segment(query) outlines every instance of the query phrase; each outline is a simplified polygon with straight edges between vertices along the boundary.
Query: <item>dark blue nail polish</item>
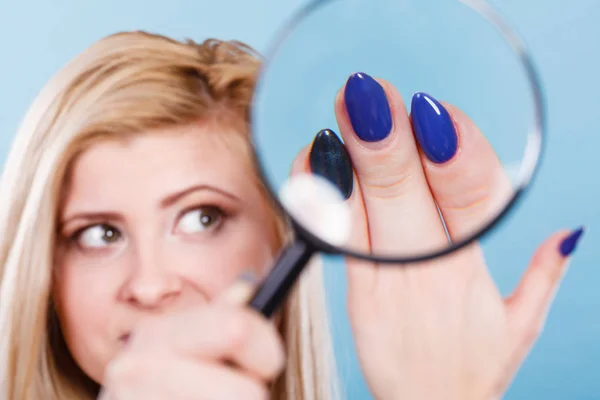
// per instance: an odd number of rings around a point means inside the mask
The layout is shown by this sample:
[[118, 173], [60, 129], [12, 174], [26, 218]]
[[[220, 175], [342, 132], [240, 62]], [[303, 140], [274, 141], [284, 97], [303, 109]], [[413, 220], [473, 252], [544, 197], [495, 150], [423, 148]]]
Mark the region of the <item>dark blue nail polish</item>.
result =
[[324, 129], [317, 134], [312, 145], [309, 157], [311, 172], [323, 177], [336, 186], [340, 191], [346, 200], [351, 196], [353, 189], [353, 170], [351, 160], [348, 151], [336, 133], [328, 129]]
[[411, 116], [414, 133], [419, 144], [428, 159], [435, 163], [441, 164], [450, 160], [456, 153], [458, 145], [458, 137], [452, 120], [448, 112], [436, 99], [425, 93], [417, 93], [412, 97]]
[[390, 134], [392, 127], [392, 117], [390, 107], [384, 89], [375, 79], [364, 73], [354, 73], [348, 80], [345, 87], [344, 97], [345, 103], [349, 118], [355, 133], [362, 140], [366, 142], [376, 142], [384, 139]]
[[584, 232], [584, 228], [580, 227], [574, 231], [562, 241], [559, 248], [560, 254], [564, 257], [566, 257], [573, 253], [576, 248], [577, 244]]

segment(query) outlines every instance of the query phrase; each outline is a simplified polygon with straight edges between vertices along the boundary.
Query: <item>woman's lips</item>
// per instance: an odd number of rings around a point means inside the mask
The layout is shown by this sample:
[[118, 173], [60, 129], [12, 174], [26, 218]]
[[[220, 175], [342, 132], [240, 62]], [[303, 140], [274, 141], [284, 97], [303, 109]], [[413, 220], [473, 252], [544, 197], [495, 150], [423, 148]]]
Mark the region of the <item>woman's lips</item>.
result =
[[119, 337], [119, 341], [125, 344], [127, 344], [130, 338], [130, 333], [125, 333], [127, 334], [124, 334]]

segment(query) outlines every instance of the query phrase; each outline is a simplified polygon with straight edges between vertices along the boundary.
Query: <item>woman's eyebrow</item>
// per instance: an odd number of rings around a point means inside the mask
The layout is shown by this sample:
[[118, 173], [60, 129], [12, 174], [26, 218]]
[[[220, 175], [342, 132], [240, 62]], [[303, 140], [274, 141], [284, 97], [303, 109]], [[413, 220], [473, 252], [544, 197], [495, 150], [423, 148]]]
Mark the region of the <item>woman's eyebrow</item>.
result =
[[164, 198], [160, 203], [160, 208], [166, 208], [172, 205], [184, 197], [192, 193], [199, 191], [210, 191], [218, 193], [232, 200], [238, 202], [242, 202], [239, 198], [233, 194], [227, 191], [210, 185], [202, 184], [197, 184], [176, 192]]
[[[196, 184], [183, 189], [167, 196], [160, 201], [160, 208], [167, 208], [186, 196], [195, 192], [202, 191], [210, 191], [215, 192], [237, 202], [241, 202], [241, 199], [235, 195], [225, 190], [210, 185], [202, 184]], [[76, 210], [68, 213], [59, 224], [59, 229], [61, 229], [73, 220], [105, 220], [118, 221], [122, 220], [122, 216], [120, 213], [112, 211], [94, 211]]]

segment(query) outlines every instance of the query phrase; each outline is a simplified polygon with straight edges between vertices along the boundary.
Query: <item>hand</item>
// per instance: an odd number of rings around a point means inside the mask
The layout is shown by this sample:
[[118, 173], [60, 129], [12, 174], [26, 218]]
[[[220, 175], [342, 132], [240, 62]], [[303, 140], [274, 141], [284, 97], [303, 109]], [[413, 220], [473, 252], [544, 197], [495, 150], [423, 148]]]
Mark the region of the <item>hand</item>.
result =
[[146, 320], [138, 326], [124, 351], [108, 366], [99, 400], [181, 400], [186, 399], [209, 400], [269, 399], [268, 383], [278, 376], [284, 365], [283, 346], [274, 326], [261, 316], [242, 306], [249, 298], [252, 290], [246, 282], [240, 282], [232, 287], [219, 301], [201, 308]]
[[[363, 372], [374, 396], [381, 400], [404, 399], [487, 400], [501, 397], [536, 339], [544, 323], [546, 312], [566, 266], [567, 257], [581, 232], [560, 232], [550, 237], [537, 251], [519, 287], [509, 299], [503, 299], [489, 274], [480, 247], [475, 244], [447, 257], [405, 268], [375, 265], [351, 259], [347, 259], [349, 315]], [[311, 169], [336, 182], [346, 193], [354, 216], [352, 247], [391, 254], [404, 254], [440, 248], [448, 241], [436, 207], [436, 202], [444, 217], [450, 236], [455, 240], [468, 236], [494, 215], [512, 194], [512, 187], [492, 148], [471, 120], [457, 108], [421, 94], [413, 100], [412, 121], [399, 94], [389, 83], [359, 73], [351, 77], [336, 99], [335, 110], [338, 124], [354, 169], [354, 175], [344, 172], [344, 146], [329, 139], [327, 146], [315, 140], [311, 154], [302, 153], [294, 170]], [[326, 158], [314, 153], [319, 146], [338, 152], [334, 168], [328, 167]], [[568, 237], [567, 241], [559, 252], [560, 243]]]

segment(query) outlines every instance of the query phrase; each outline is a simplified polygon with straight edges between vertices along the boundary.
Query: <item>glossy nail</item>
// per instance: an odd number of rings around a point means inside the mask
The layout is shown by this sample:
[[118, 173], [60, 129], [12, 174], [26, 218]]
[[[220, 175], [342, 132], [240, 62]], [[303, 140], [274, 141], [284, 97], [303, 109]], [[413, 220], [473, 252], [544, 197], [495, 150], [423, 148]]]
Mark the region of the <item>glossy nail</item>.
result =
[[351, 75], [346, 84], [344, 94], [345, 105], [350, 121], [355, 133], [362, 141], [369, 142], [375, 142], [380, 141], [389, 136], [392, 128], [392, 116], [386, 94], [382, 86], [374, 79], [368, 75], [362, 72]]
[[309, 160], [312, 173], [319, 175], [338, 187], [345, 199], [347, 199], [351, 196], [353, 189], [353, 170], [351, 160], [348, 151], [336, 133], [329, 129], [325, 129], [318, 132], [314, 140], [310, 151]]
[[417, 93], [412, 97], [411, 112], [411, 116], [414, 132], [417, 140], [421, 148], [429, 160], [439, 164], [447, 162], [456, 154], [458, 146], [458, 137], [452, 120], [446, 109], [433, 97], [425, 93]]
[[561, 242], [559, 249], [560, 254], [564, 257], [567, 257], [573, 253], [580, 239], [584, 232], [584, 228], [580, 227], [574, 231]]

